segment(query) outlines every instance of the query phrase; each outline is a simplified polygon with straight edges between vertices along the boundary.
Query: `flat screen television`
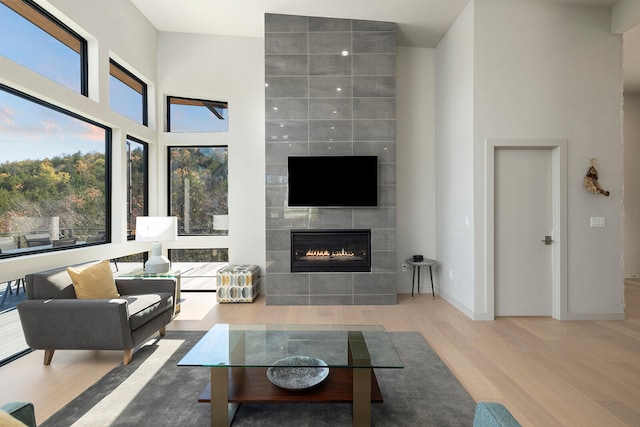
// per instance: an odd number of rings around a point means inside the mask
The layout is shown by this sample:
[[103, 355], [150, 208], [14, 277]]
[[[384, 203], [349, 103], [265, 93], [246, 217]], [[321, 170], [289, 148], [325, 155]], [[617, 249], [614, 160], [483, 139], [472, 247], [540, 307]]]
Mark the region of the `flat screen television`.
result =
[[289, 156], [288, 161], [288, 207], [378, 207], [378, 161], [377, 156]]

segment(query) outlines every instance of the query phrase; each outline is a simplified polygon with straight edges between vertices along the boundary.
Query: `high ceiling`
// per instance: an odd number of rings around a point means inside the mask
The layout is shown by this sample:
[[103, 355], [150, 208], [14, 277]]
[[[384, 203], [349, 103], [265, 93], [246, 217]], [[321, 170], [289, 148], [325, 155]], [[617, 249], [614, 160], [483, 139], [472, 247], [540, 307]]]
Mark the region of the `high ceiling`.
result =
[[[255, 37], [263, 37], [264, 29], [264, 13], [273, 13], [396, 22], [398, 26], [398, 44], [402, 46], [434, 48], [438, 43], [470, 0], [274, 0], [130, 0], [159, 31], [195, 33]], [[625, 67], [625, 84], [630, 83], [640, 92], [640, 64], [640, 54], [636, 60], [627, 54]], [[583, 5], [611, 7], [620, 0], [540, 0]], [[630, 36], [625, 38], [625, 44], [633, 42]]]

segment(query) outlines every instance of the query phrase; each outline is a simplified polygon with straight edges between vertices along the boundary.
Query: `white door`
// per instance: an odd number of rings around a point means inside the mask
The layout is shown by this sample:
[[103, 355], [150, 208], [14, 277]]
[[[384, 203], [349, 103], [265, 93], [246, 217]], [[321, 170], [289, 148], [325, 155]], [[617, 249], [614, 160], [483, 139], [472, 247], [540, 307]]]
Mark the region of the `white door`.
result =
[[552, 314], [552, 246], [544, 243], [545, 236], [550, 236], [553, 240], [552, 225], [552, 150], [547, 148], [537, 148], [497, 147], [495, 151], [495, 186], [494, 190], [495, 210], [495, 259], [495, 316], [548, 316]]

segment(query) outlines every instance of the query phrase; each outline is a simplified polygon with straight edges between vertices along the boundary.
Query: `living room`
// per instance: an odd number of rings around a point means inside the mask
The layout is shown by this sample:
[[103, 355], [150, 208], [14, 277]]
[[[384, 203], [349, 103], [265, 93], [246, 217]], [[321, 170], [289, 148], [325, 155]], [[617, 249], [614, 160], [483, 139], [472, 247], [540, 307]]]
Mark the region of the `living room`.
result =
[[[461, 3], [460, 15], [437, 47], [397, 46], [396, 259], [398, 305], [405, 302], [411, 286], [410, 273], [400, 270], [404, 259], [417, 252], [438, 260], [435, 280], [439, 297], [437, 304], [448, 303], [463, 315], [444, 310], [445, 315], [458, 319], [492, 320], [495, 315], [490, 296], [494, 289], [488, 231], [487, 171], [485, 138], [510, 140], [506, 148], [519, 144], [512, 139], [567, 139], [565, 223], [560, 223], [564, 248], [551, 318], [573, 320], [624, 320], [624, 278], [634, 273], [627, 262], [622, 270], [623, 188], [621, 96], [621, 35], [611, 33], [612, 8], [541, 1], [475, 1]], [[88, 40], [95, 59], [89, 69], [107, 74], [109, 58], [115, 56], [146, 80], [151, 98], [149, 127], [134, 123], [110, 110], [103, 78], [90, 72], [90, 98], [73, 94], [5, 58], [0, 58], [0, 82], [111, 126], [115, 142], [132, 135], [149, 143], [150, 165], [149, 212], [163, 214], [168, 204], [166, 187], [167, 146], [225, 145], [229, 150], [229, 236], [186, 237], [164, 244], [168, 248], [228, 247], [231, 264], [256, 264], [267, 271], [265, 160], [264, 40], [260, 37], [201, 34], [157, 30], [136, 7], [144, 2], [78, 2], [55, 0], [42, 3]], [[230, 122], [229, 133], [183, 134], [164, 132], [164, 97], [168, 95], [229, 100]], [[271, 319], [313, 319], [318, 322], [361, 322], [379, 307], [348, 308], [344, 307], [256, 307], [216, 306], [208, 317], [230, 322], [246, 318], [258, 320], [267, 312]], [[148, 250], [149, 244], [126, 240], [124, 209], [113, 209], [111, 244], [74, 250], [74, 262], [115, 258]], [[0, 260], [0, 280], [11, 280], [35, 271], [69, 264], [68, 252], [58, 252]], [[612, 192], [609, 198], [587, 194], [581, 184], [591, 158], [597, 158], [601, 182]], [[587, 225], [590, 217], [607, 217], [606, 228], [593, 230]], [[113, 195], [126, 194], [124, 180], [114, 172]], [[390, 328], [416, 330], [415, 320], [405, 318]], [[187, 329], [198, 321], [182, 317], [175, 322]], [[342, 17], [328, 6], [320, 16]], [[372, 19], [365, 11], [357, 19]], [[115, 162], [114, 171], [121, 171], [123, 166]], [[112, 206], [122, 205], [116, 197]], [[620, 12], [628, 20], [632, 14]]]

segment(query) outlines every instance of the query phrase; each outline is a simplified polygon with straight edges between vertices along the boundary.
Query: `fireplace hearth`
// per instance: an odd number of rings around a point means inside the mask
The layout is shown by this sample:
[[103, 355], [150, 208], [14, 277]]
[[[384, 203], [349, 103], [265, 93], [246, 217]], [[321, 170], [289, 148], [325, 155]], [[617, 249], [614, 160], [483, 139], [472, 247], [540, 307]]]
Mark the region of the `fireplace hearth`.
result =
[[291, 230], [291, 272], [371, 272], [371, 230], [350, 230]]

